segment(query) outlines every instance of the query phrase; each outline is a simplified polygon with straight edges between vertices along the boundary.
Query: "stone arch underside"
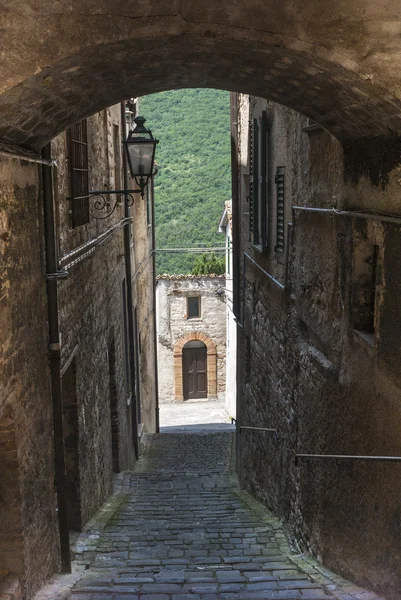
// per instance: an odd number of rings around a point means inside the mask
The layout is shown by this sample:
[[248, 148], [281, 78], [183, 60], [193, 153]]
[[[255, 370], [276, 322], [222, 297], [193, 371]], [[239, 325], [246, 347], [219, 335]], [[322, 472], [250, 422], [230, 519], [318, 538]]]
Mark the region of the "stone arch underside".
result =
[[175, 400], [184, 401], [183, 370], [183, 351], [185, 346], [188, 342], [197, 340], [201, 341], [205, 344], [207, 351], [207, 394], [209, 399], [217, 398], [217, 349], [214, 341], [203, 332], [195, 331], [187, 333], [178, 340], [175, 345], [173, 354], [174, 366], [174, 396]]
[[214, 87], [269, 98], [311, 117], [341, 139], [398, 134], [401, 130], [401, 9], [398, 0], [390, 0], [380, 7], [375, 0], [365, 0], [362, 9], [360, 1], [336, 2], [305, 0], [243, 0], [240, 4], [234, 0], [206, 1], [201, 3], [197, 0], [147, 0], [126, 2], [82, 0], [78, 2], [42, 0], [38, 9], [30, 0], [11, 0], [7, 5], [2, 33], [0, 101], [0, 138], [5, 143], [37, 150], [72, 123], [124, 98], [184, 87]]

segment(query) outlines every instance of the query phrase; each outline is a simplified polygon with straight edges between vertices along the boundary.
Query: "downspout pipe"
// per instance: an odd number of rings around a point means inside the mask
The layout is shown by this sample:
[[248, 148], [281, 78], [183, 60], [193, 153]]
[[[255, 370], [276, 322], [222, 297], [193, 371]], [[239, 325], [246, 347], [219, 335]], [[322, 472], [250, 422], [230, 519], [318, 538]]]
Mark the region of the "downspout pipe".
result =
[[[124, 250], [125, 258], [126, 280], [128, 315], [128, 327], [129, 349], [130, 362], [132, 403], [131, 402], [132, 415], [133, 441], [135, 456], [138, 461], [139, 455], [138, 426], [138, 414], [136, 389], [135, 346], [135, 337], [133, 307], [132, 274], [131, 235], [131, 222], [130, 219], [124, 227]], [[126, 125], [125, 102], [121, 102], [121, 135], [123, 143], [126, 139]], [[128, 191], [128, 169], [127, 158], [123, 147], [123, 189]], [[126, 220], [130, 218], [129, 194], [124, 194], [124, 216]]]
[[237, 320], [240, 320], [240, 267], [241, 263], [240, 254], [240, 216], [238, 176], [239, 178], [238, 159], [238, 97], [237, 93], [231, 92], [230, 95], [231, 131], [231, 160], [232, 186], [232, 199], [231, 203], [232, 217], [232, 237], [233, 241], [232, 245], [233, 265], [233, 312]]
[[[71, 572], [71, 560], [69, 540], [69, 532], [66, 473], [64, 447], [63, 415], [61, 379], [61, 359], [58, 302], [58, 284], [56, 279], [47, 278], [47, 295], [49, 342], [49, 356], [53, 413], [54, 448], [55, 458], [55, 478], [57, 493], [61, 564], [61, 572], [66, 573]], [[46, 269], [47, 274], [54, 274], [58, 271], [55, 228], [51, 151], [51, 145], [49, 142], [42, 151], [42, 181], [45, 249]]]
[[[155, 194], [154, 177], [152, 177], [151, 182], [152, 216], [152, 245], [151, 250], [153, 255], [152, 258], [152, 281], [153, 303], [153, 319], [154, 341], [154, 350], [155, 356], [154, 360], [155, 370], [154, 376], [155, 388], [155, 417], [156, 433], [160, 433], [160, 412], [159, 401], [158, 378], [158, 373], [157, 334], [156, 324], [157, 322], [156, 293], [156, 286], [157, 282], [156, 277], [156, 256], [155, 247], [156, 243], [155, 238], [155, 204], [154, 200]], [[154, 176], [158, 173], [156, 172]]]

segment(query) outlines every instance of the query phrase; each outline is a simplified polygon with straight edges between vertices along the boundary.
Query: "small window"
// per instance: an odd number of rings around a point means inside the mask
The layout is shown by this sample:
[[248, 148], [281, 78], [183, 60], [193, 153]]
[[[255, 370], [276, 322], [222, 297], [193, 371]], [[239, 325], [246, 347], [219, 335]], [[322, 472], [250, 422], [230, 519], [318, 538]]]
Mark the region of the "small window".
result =
[[276, 171], [275, 181], [276, 187], [276, 253], [283, 253], [285, 249], [285, 167], [278, 167]]
[[74, 228], [89, 223], [89, 179], [88, 156], [87, 121], [83, 120], [67, 130], [67, 140], [69, 159], [71, 212], [72, 226]]
[[192, 296], [187, 298], [187, 319], [200, 318], [200, 297], [198, 296]]
[[231, 241], [229, 237], [227, 237], [227, 262], [226, 267], [227, 275], [230, 275], [231, 273]]
[[378, 259], [379, 251], [378, 246], [367, 242], [359, 242], [354, 245], [353, 258], [352, 293], [352, 325], [354, 329], [370, 334], [375, 334], [375, 319], [377, 276]]

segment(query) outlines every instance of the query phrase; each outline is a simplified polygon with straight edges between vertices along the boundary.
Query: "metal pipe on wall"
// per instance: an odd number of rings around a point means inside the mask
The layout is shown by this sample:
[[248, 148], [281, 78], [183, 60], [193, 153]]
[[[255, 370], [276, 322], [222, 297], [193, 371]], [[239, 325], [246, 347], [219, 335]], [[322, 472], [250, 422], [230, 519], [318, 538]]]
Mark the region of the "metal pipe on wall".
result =
[[[232, 254], [233, 276], [233, 287], [232, 308], [237, 325], [237, 340], [240, 340], [241, 333], [239, 324], [241, 308], [241, 292], [240, 288], [241, 276], [240, 253], [240, 213], [239, 184], [238, 179], [239, 175], [238, 156], [238, 94], [234, 92], [230, 92], [230, 121], [231, 155], [231, 178], [232, 196], [231, 201], [232, 223]], [[236, 409], [236, 467], [237, 473], [240, 479], [240, 461], [241, 453], [239, 428], [242, 417], [242, 395], [240, 386], [237, 386]], [[239, 365], [241, 360], [240, 351], [240, 345], [237, 341], [236, 356], [236, 378], [238, 382]]]
[[[138, 417], [136, 386], [136, 367], [135, 354], [136, 350], [135, 343], [134, 314], [132, 284], [132, 275], [130, 221], [128, 221], [124, 227], [124, 246], [126, 277], [127, 303], [128, 309], [128, 326], [129, 348], [132, 393], [133, 401], [131, 405], [132, 414], [133, 442], [136, 459], [139, 459]], [[126, 139], [126, 127], [125, 102], [121, 102], [121, 135], [123, 143]], [[123, 151], [123, 186], [124, 190], [128, 190], [128, 172], [127, 157]], [[124, 215], [125, 219], [130, 219], [130, 199], [128, 194], [124, 194]]]
[[154, 177], [151, 178], [151, 196], [152, 202], [151, 211], [152, 221], [151, 225], [152, 229], [152, 249], [151, 247], [152, 257], [153, 280], [152, 284], [153, 300], [153, 318], [154, 340], [155, 364], [155, 375], [154, 373], [155, 381], [155, 417], [156, 433], [160, 433], [160, 410], [159, 403], [158, 380], [158, 369], [157, 346], [157, 340], [156, 321], [157, 317], [156, 310], [156, 256], [155, 247], [156, 243], [155, 236], [155, 221], [154, 184]]
[[[57, 495], [61, 561], [62, 572], [71, 572], [71, 558], [70, 554], [66, 472], [65, 464], [62, 396], [61, 379], [59, 318], [58, 307], [58, 284], [56, 279], [46, 278], [47, 294], [49, 341], [49, 359], [51, 379], [51, 389], [53, 409], [53, 419], [55, 466], [55, 475]], [[51, 159], [51, 146], [49, 142], [43, 150], [42, 177], [44, 228], [46, 268], [47, 273], [56, 273], [58, 268], [57, 259], [53, 197], [53, 185]]]

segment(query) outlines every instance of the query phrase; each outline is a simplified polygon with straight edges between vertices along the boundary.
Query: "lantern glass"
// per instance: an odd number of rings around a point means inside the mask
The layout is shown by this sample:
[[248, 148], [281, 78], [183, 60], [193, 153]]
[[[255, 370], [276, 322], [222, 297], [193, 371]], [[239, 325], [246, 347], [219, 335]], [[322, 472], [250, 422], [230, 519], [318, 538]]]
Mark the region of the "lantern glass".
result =
[[150, 177], [153, 171], [153, 167], [156, 141], [142, 138], [132, 138], [127, 140], [126, 146], [128, 154], [129, 163], [132, 177]]

